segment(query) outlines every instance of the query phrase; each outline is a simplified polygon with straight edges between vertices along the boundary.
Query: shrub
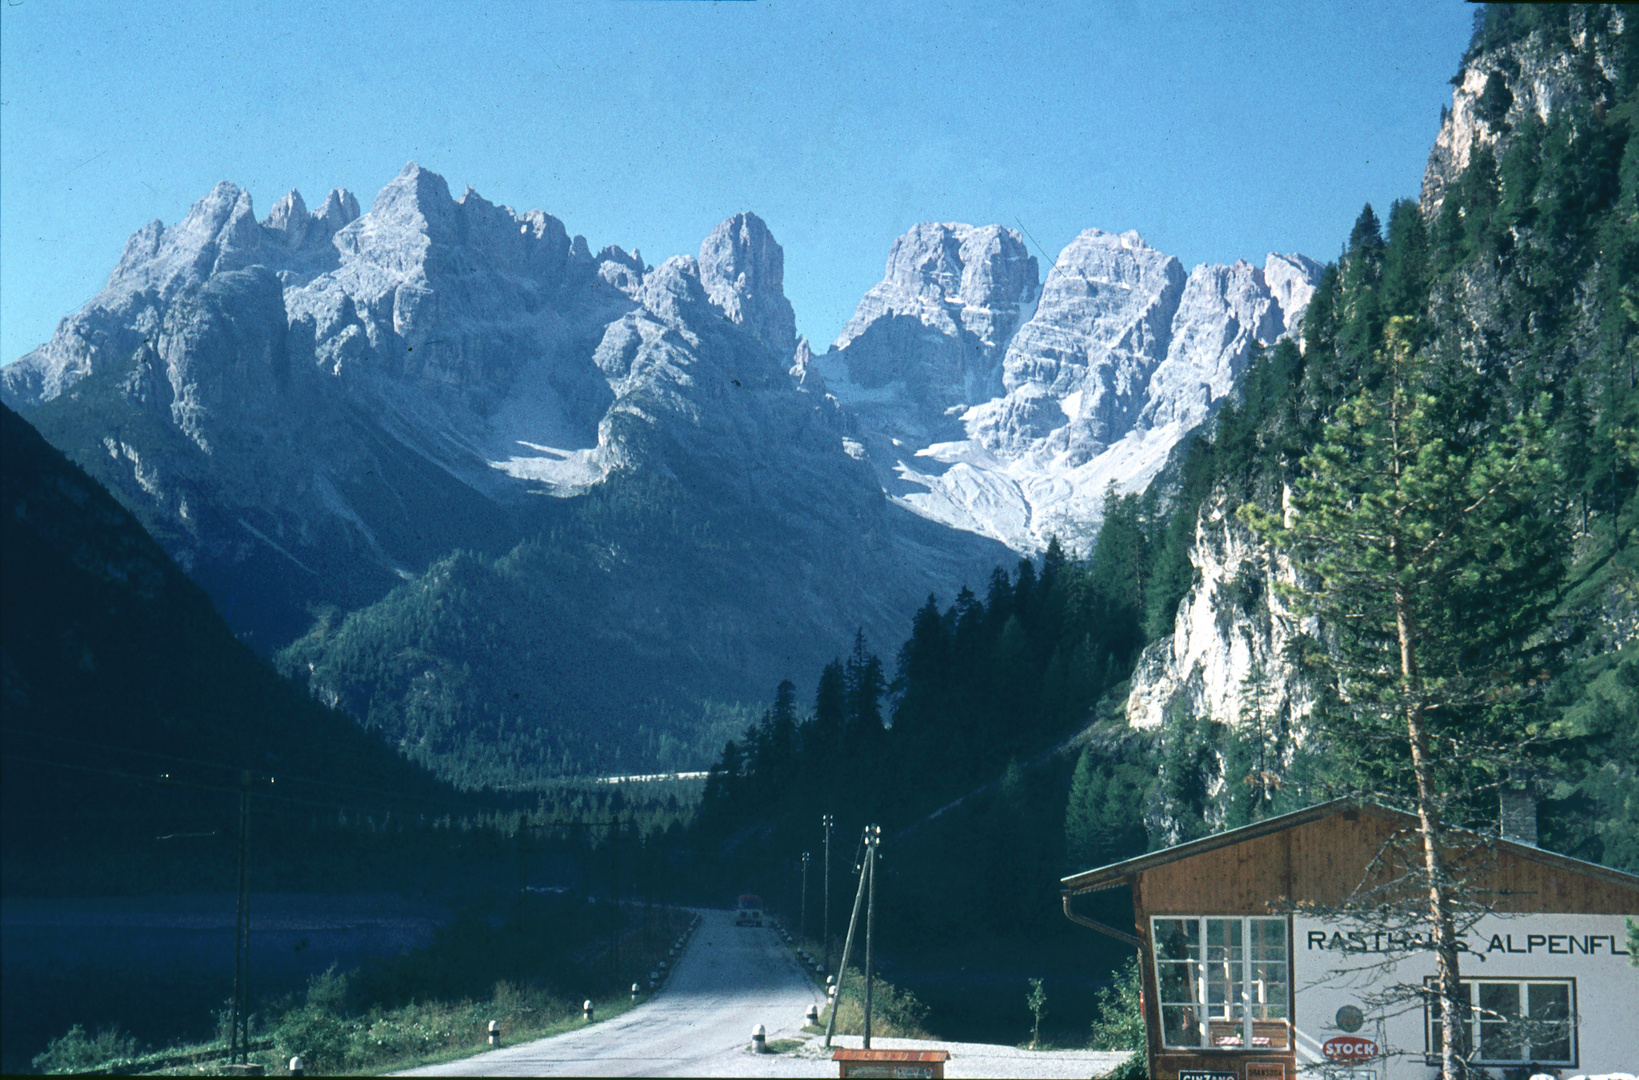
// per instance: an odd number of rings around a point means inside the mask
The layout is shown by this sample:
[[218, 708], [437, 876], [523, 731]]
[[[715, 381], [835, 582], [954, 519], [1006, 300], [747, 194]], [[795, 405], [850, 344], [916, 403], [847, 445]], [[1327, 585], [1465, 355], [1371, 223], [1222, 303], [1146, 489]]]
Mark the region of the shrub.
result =
[[280, 1057], [300, 1056], [314, 1072], [338, 1071], [349, 1063], [354, 1025], [345, 1015], [344, 1006], [348, 979], [332, 967], [311, 979], [303, 1003], [285, 1013], [273, 1028], [272, 1035]]
[[[872, 1037], [927, 1039], [933, 1038], [923, 1026], [929, 1010], [909, 992], [900, 990], [879, 977], [872, 979]], [[838, 996], [836, 1033], [862, 1036], [864, 1028], [864, 978], [857, 971], [846, 975]]]
[[32, 1059], [32, 1066], [43, 1073], [83, 1073], [112, 1062], [134, 1058], [137, 1053], [136, 1039], [128, 1035], [122, 1035], [117, 1027], [107, 1027], [100, 1029], [95, 1037], [90, 1037], [79, 1024], [74, 1024], [65, 1035], [50, 1040], [46, 1050]]
[[1095, 999], [1097, 1015], [1091, 1026], [1090, 1048], [1100, 1050], [1133, 1050], [1133, 1054], [1109, 1075], [1110, 1080], [1142, 1080], [1149, 1075], [1147, 1059], [1147, 1040], [1140, 1001], [1142, 972], [1135, 956], [1129, 960], [1115, 984], [1098, 992]]

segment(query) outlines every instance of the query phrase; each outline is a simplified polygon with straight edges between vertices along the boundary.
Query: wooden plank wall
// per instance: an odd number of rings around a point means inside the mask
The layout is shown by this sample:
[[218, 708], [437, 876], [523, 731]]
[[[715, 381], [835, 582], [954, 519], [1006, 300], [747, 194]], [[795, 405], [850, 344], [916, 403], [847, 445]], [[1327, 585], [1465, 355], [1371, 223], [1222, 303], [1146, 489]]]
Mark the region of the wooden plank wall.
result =
[[[1279, 914], [1289, 910], [1292, 901], [1336, 906], [1373, 874], [1374, 884], [1390, 880], [1400, 871], [1395, 864], [1402, 853], [1416, 859], [1419, 851], [1403, 820], [1363, 810], [1351, 810], [1142, 871], [1134, 887], [1141, 927], [1150, 915]], [[1589, 914], [1639, 914], [1639, 888], [1587, 875], [1571, 867], [1524, 858], [1498, 846], [1480, 845], [1450, 852], [1450, 863], [1481, 891], [1494, 910]], [[1377, 868], [1370, 865], [1386, 849], [1389, 855]], [[1392, 847], [1397, 837], [1407, 843]]]

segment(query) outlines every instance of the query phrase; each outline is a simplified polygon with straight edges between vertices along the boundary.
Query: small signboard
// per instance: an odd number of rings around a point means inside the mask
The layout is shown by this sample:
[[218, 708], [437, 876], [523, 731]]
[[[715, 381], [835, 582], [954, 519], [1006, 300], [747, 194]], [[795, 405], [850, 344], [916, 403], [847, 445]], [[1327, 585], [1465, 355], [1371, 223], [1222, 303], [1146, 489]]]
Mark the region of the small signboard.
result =
[[887, 1080], [944, 1080], [944, 1062], [950, 1057], [946, 1050], [889, 1050], [835, 1049], [832, 1058], [838, 1063], [840, 1078], [883, 1078]]
[[1184, 1070], [1178, 1074], [1180, 1080], [1240, 1080], [1236, 1073], [1229, 1071], [1195, 1070]]
[[1350, 1035], [1330, 1038], [1322, 1045], [1322, 1052], [1329, 1061], [1347, 1064], [1358, 1063], [1370, 1060], [1379, 1055], [1379, 1049], [1375, 1041], [1364, 1037]]
[[1285, 1068], [1282, 1062], [1248, 1062], [1246, 1066], [1245, 1080], [1285, 1080]]

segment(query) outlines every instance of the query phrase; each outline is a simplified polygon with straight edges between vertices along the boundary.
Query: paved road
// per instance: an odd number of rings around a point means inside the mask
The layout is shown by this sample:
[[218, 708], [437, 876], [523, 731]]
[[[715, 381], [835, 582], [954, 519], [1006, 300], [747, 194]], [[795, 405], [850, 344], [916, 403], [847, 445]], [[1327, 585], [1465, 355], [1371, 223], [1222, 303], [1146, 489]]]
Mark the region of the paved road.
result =
[[[821, 1003], [822, 996], [772, 929], [735, 928], [730, 911], [707, 911], [667, 985], [652, 1000], [620, 1016], [583, 1029], [401, 1074], [435, 1076], [611, 1076], [836, 1077], [839, 1072], [820, 1036], [802, 1033], [807, 1006]], [[946, 1049], [951, 1055], [945, 1074], [950, 1077], [1102, 1077], [1126, 1056], [1088, 1051], [1034, 1052], [1003, 1046], [877, 1038], [872, 1046], [885, 1049]], [[768, 1040], [803, 1039], [805, 1044], [784, 1054], [752, 1054], [749, 1034], [758, 1023], [765, 1026]], [[859, 1047], [860, 1038], [838, 1036], [836, 1046]]]
[[741, 1068], [761, 1061], [749, 1053], [750, 1035], [756, 1024], [764, 1025], [769, 1041], [800, 1036], [808, 1006], [821, 1004], [824, 998], [773, 929], [734, 926], [731, 912], [708, 910], [666, 986], [650, 1001], [618, 1017], [570, 1033], [482, 1053], [475, 1057], [416, 1070], [406, 1075], [593, 1076], [745, 1075]]

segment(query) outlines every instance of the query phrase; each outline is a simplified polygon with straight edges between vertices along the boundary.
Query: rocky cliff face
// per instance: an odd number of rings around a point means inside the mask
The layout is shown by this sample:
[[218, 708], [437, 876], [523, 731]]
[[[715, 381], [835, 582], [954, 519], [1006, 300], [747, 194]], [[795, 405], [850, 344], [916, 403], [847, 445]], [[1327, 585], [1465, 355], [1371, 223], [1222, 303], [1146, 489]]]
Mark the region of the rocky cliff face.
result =
[[[470, 190], [454, 199], [442, 178], [413, 164], [379, 192], [367, 213], [344, 191], [312, 213], [293, 192], [257, 222], [247, 193], [222, 183], [173, 228], [154, 223], [134, 236], [105, 290], [62, 324], [52, 340], [3, 370], [4, 399], [110, 487], [213, 596], [236, 629], [270, 650], [303, 633], [321, 606], [361, 611], [454, 550], [500, 555], [532, 536], [601, 551], [594, 570], [549, 591], [551, 634], [530, 638], [550, 671], [556, 641], [574, 639], [578, 662], [594, 663], [600, 640], [625, 657], [686, 656], [663, 677], [722, 695], [763, 696], [783, 677], [806, 677], [863, 627], [876, 643], [898, 640], [908, 613], [932, 590], [947, 594], [1010, 556], [1000, 545], [927, 523], [887, 500], [836, 402], [788, 374], [797, 345], [779, 243], [754, 214], [736, 215], [711, 232], [696, 257], [674, 256], [655, 267], [615, 246], [595, 254], [551, 215], [494, 206]], [[681, 517], [694, 532], [658, 545], [620, 534]], [[585, 494], [613, 486], [627, 495], [605, 495], [595, 524], [580, 509]], [[659, 506], [641, 478], [663, 478], [671, 505]], [[654, 685], [648, 691], [673, 697], [687, 687]]]
[[1295, 616], [1277, 589], [1297, 584], [1294, 570], [1285, 558], [1256, 539], [1221, 495], [1202, 508], [1190, 557], [1195, 570], [1195, 584], [1179, 605], [1173, 634], [1153, 642], [1144, 651], [1135, 670], [1126, 707], [1127, 722], [1136, 728], [1158, 728], [1174, 710], [1231, 724], [1245, 724], [1259, 717], [1269, 731], [1296, 732], [1313, 703], [1313, 692], [1286, 653], [1300, 636], [1317, 634], [1317, 622]]
[[[1500, 155], [1523, 118], [1533, 116], [1543, 123], [1572, 103], [1597, 103], [1608, 106], [1621, 73], [1624, 34], [1632, 14], [1618, 5], [1591, 5], [1570, 10], [1568, 40], [1547, 48], [1539, 33], [1468, 57], [1456, 82], [1451, 108], [1446, 110], [1424, 174], [1419, 206], [1430, 220], [1440, 211], [1446, 190], [1482, 147]], [[1595, 33], [1590, 17], [1605, 24]]]
[[1073, 541], [1090, 537], [1106, 487], [1139, 490], [1157, 473], [1176, 441], [1206, 418], [1244, 368], [1254, 341], [1268, 344], [1295, 330], [1319, 277], [1319, 265], [1301, 256], [1270, 255], [1262, 270], [1244, 262], [1185, 271], [1177, 259], [1152, 249], [1135, 233], [1083, 232], [1062, 252], [1037, 295], [1035, 262], [1012, 230], [929, 224], [918, 226], [894, 242], [883, 281], [870, 290], [830, 352], [813, 360], [831, 391], [855, 414], [886, 491], [907, 507], [933, 520], [1001, 540], [1019, 551], [1038, 551], [1052, 534]]

